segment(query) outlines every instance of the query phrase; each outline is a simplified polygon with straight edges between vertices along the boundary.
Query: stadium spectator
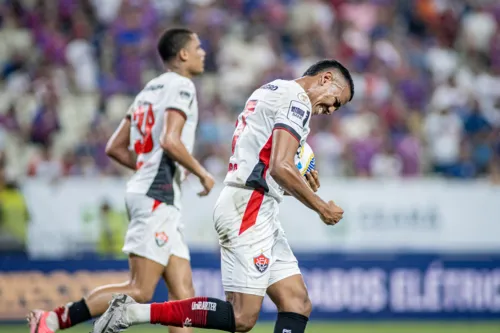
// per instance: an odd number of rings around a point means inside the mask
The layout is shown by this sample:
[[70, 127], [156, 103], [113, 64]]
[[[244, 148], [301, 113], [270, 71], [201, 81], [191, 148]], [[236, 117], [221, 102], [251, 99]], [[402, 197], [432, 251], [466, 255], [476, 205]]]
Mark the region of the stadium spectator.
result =
[[[18, 146], [22, 151], [8, 161], [14, 166], [36, 159], [34, 145], [50, 145], [56, 158], [64, 156], [64, 175], [123, 175], [122, 170], [102, 156], [102, 143], [109, 134], [105, 128], [114, 128], [130, 101], [117, 108], [108, 107], [116, 98], [126, 101], [148, 80], [161, 71], [160, 62], [152, 47], [159, 33], [168, 26], [187, 25], [197, 31], [206, 51], [207, 74], [197, 81], [200, 98], [200, 143], [197, 152], [216, 174], [221, 174], [228, 157], [228, 147], [236, 116], [241, 110], [245, 96], [258, 85], [277, 77], [288, 79], [297, 75], [312, 62], [323, 57], [334, 57], [346, 64], [353, 74], [357, 91], [355, 99], [350, 107], [335, 117], [312, 123], [314, 130], [309, 140], [316, 152], [319, 170], [326, 175], [371, 177], [372, 165], [378, 165], [383, 154], [385, 137], [402, 165], [400, 177], [465, 174], [480, 177], [497, 174], [497, 132], [500, 126], [500, 5], [495, 2], [445, 1], [353, 1], [333, 0], [286, 1], [183, 1], [133, 0], [32, 1], [11, 0], [1, 3], [0, 32], [9, 37], [0, 41], [0, 134], [0, 138], [8, 136], [23, 141], [23, 132], [27, 130], [31, 143]], [[473, 165], [474, 172], [463, 172], [463, 163]]]

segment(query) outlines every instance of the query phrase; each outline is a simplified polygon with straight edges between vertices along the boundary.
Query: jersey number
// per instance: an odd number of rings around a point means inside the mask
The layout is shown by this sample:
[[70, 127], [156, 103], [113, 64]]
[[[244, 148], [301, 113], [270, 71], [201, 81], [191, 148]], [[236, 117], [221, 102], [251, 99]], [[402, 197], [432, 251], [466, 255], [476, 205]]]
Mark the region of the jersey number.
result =
[[233, 136], [232, 143], [232, 153], [234, 154], [235, 147], [239, 137], [243, 131], [246, 126], [246, 119], [250, 114], [254, 112], [257, 102], [257, 100], [250, 100], [246, 105], [241, 118], [241, 122], [237, 121], [236, 124], [236, 128]]
[[153, 146], [152, 129], [154, 125], [155, 121], [154, 115], [151, 104], [145, 104], [140, 106], [139, 106], [133, 114], [133, 122], [141, 136], [141, 138], [135, 141], [134, 145], [134, 149], [137, 155], [139, 155], [151, 152], [153, 150]]

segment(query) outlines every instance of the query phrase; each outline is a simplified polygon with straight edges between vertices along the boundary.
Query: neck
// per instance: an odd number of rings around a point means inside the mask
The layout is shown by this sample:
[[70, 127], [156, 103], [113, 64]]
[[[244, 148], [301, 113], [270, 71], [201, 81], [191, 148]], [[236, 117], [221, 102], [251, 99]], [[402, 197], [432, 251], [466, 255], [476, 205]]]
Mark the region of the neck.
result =
[[174, 61], [170, 63], [166, 64], [167, 72], [174, 72], [182, 76], [186, 77], [190, 79], [192, 78], [192, 74], [184, 67], [179, 64], [178, 62]]
[[306, 92], [307, 94], [308, 92], [308, 91], [311, 86], [311, 82], [310, 77], [306, 76], [304, 76], [297, 79], [295, 79], [295, 82], [301, 86]]
[[317, 93], [312, 89], [315, 78], [310, 76], [305, 76], [297, 79], [295, 79], [295, 82], [301, 86], [304, 90], [308, 96], [310, 100], [312, 105], [314, 106], [316, 98], [317, 98]]

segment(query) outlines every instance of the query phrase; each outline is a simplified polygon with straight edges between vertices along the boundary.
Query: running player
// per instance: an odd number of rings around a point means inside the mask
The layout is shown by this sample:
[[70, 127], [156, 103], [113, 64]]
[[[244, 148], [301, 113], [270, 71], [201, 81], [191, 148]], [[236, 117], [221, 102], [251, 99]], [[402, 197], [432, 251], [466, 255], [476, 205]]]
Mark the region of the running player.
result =
[[[195, 88], [191, 78], [203, 72], [205, 53], [196, 34], [187, 29], [172, 29], [166, 31], [158, 41], [158, 51], [169, 71], [150, 81], [136, 97], [126, 116], [107, 144], [106, 151], [109, 156], [121, 164], [136, 171], [127, 184], [126, 205], [130, 220], [123, 251], [129, 255], [130, 280], [121, 284], [104, 286], [94, 290], [85, 298], [48, 312], [39, 310], [32, 311], [29, 317], [31, 333], [50, 333], [71, 327], [105, 312], [114, 293], [126, 293], [139, 302], [150, 302], [160, 277], [166, 281], [171, 301], [194, 297], [189, 251], [182, 234], [180, 198], [181, 183], [187, 170], [198, 177], [204, 189], [199, 195], [206, 196], [215, 184], [213, 178], [192, 155], [198, 118], [198, 109]], [[186, 332], [181, 328], [172, 328], [171, 332]], [[135, 155], [130, 151], [129, 147], [133, 148]]]
[[353, 81], [347, 69], [335, 60], [323, 60], [311, 66], [301, 78], [292, 81], [276, 80], [257, 89], [250, 97], [243, 112], [239, 116], [233, 139], [232, 151], [225, 183], [214, 210], [214, 221], [221, 245], [222, 281], [226, 294], [227, 301], [206, 297], [199, 297], [178, 301], [149, 304], [138, 304], [128, 295], [117, 295], [106, 312], [95, 324], [93, 333], [116, 333], [134, 324], [147, 323], [187, 327], [191, 326], [233, 332], [248, 332], [255, 326], [266, 292], [279, 309], [274, 333], [304, 333], [311, 309], [311, 303], [296, 259], [290, 248], [278, 218], [278, 207], [285, 191], [316, 212], [325, 224], [334, 225], [343, 217], [343, 210], [332, 201], [326, 202], [314, 193], [306, 183], [294, 163], [294, 157], [309, 134], [310, 115], [329, 115], [351, 100], [354, 94]]

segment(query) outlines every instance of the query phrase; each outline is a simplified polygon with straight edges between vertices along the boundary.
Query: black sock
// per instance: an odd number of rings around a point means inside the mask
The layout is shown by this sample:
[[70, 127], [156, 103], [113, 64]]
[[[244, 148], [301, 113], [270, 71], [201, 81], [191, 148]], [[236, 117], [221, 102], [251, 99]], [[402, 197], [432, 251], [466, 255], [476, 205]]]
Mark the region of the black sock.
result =
[[207, 298], [208, 301], [216, 302], [218, 308], [218, 312], [209, 311], [207, 312], [206, 323], [206, 329], [217, 329], [233, 333], [236, 331], [235, 322], [234, 312], [232, 304], [230, 302], [218, 300], [211, 298]]
[[308, 321], [307, 317], [296, 313], [288, 312], [279, 312], [277, 320], [275, 326], [274, 333], [304, 333]]
[[89, 310], [84, 299], [82, 299], [79, 301], [71, 304], [71, 305], [58, 308], [54, 310], [58, 318], [59, 326], [60, 329], [66, 329], [74, 326], [80, 323], [91, 319], [91, 315]]

